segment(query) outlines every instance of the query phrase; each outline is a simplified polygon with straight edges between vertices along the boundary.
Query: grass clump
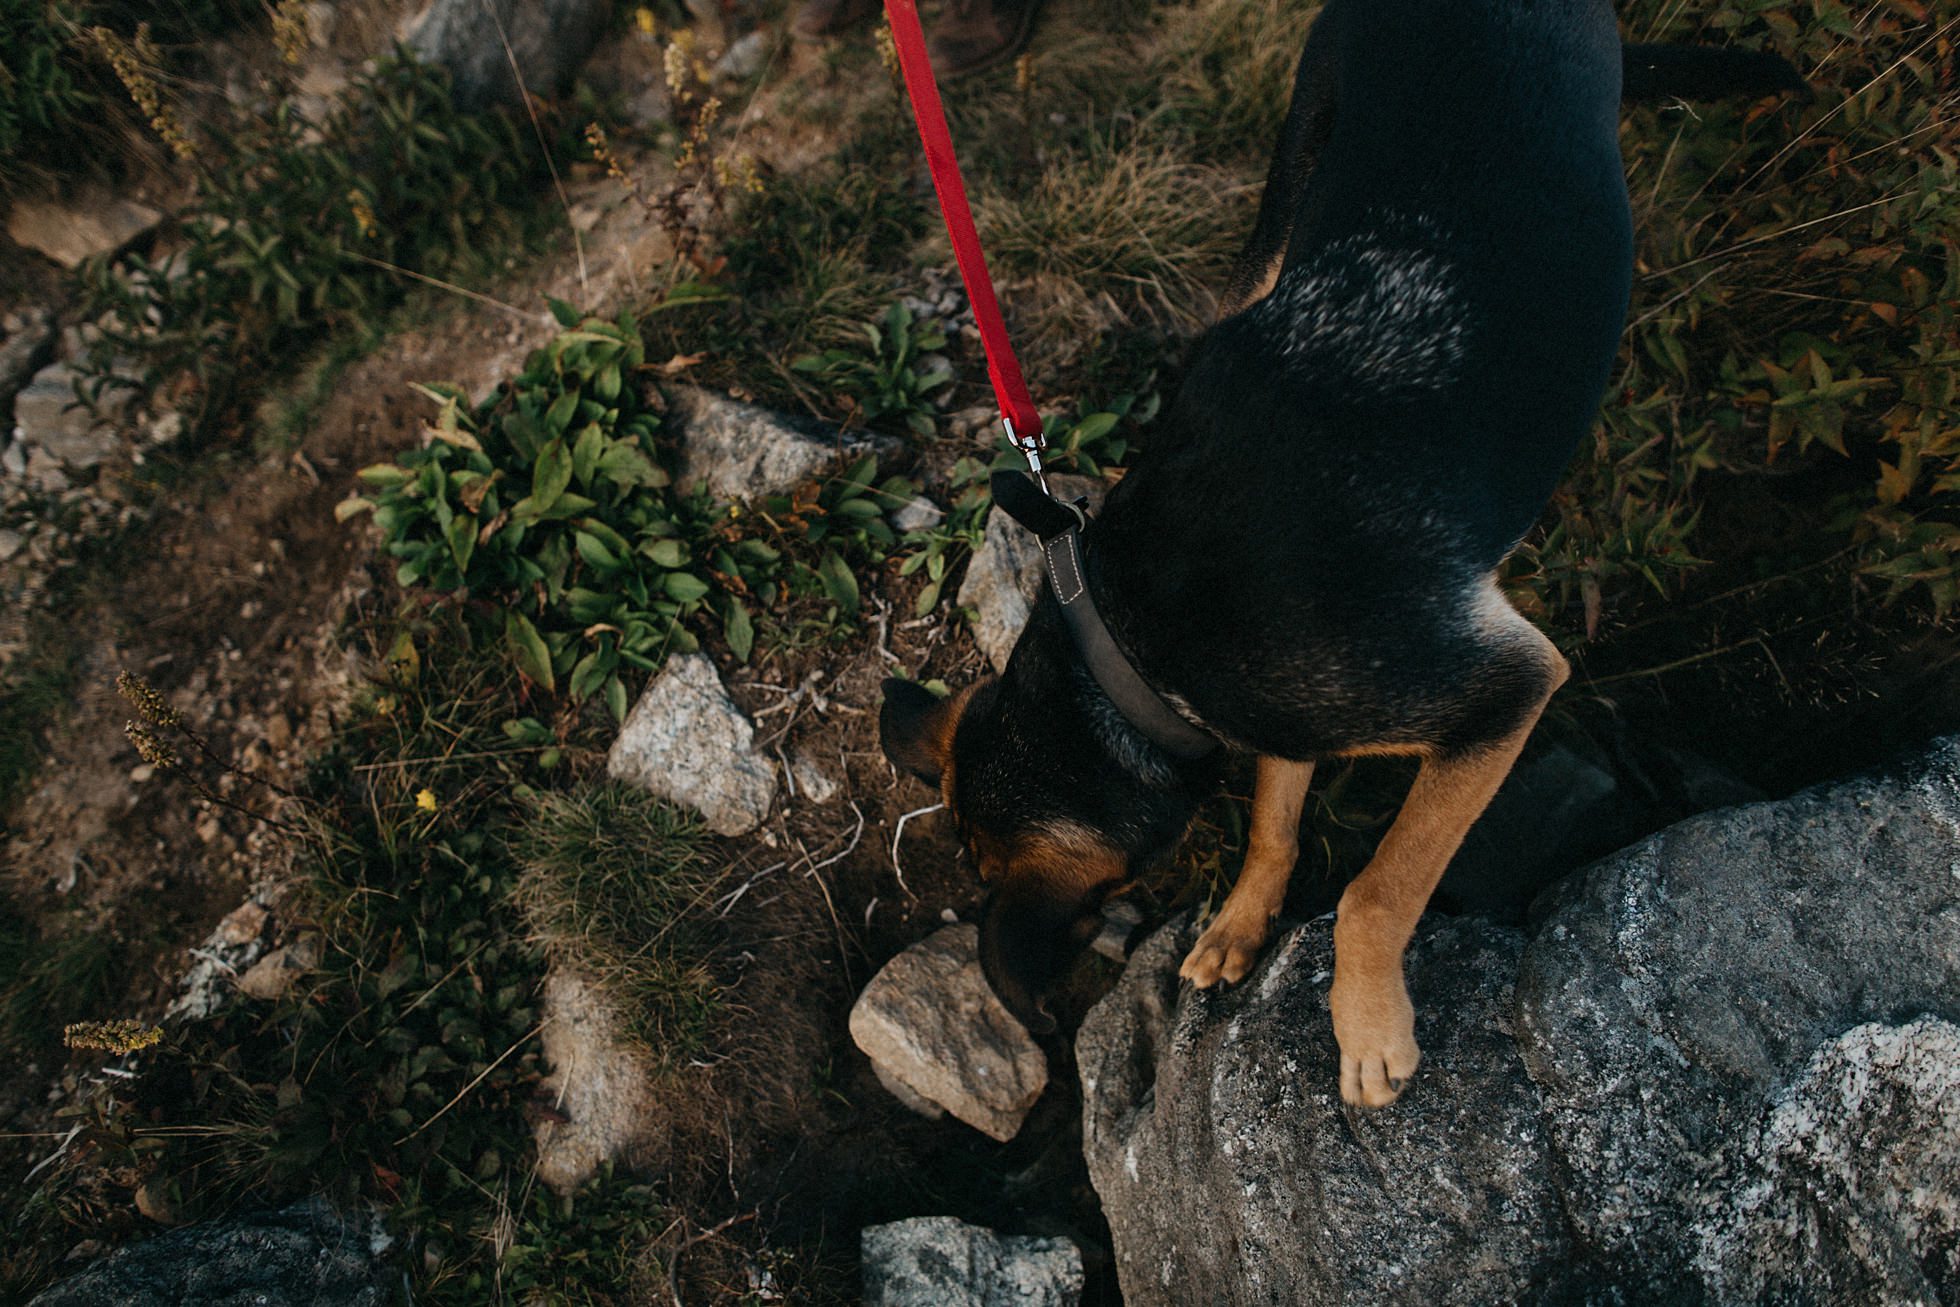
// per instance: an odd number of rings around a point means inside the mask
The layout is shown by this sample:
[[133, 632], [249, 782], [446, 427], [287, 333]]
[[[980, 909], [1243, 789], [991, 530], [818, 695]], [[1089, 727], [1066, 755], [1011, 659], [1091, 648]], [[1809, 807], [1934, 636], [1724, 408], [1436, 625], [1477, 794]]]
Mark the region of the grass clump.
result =
[[1216, 296], [1251, 217], [1256, 189], [1225, 170], [1191, 162], [1167, 146], [1110, 135], [1052, 159], [1031, 184], [1008, 192], [989, 187], [976, 203], [976, 219], [995, 269], [1031, 283], [1021, 300], [1034, 329], [1025, 342], [1030, 350], [1053, 357], [1086, 347], [1111, 328], [1141, 320], [1172, 336], [1192, 334], [1214, 315]]
[[613, 783], [537, 795], [513, 840], [519, 871], [514, 897], [531, 942], [549, 958], [578, 970], [612, 1000], [632, 1037], [664, 1068], [678, 1067], [702, 1052], [717, 990], [709, 965], [711, 902], [726, 872], [705, 854], [706, 833], [699, 821], [671, 806]]

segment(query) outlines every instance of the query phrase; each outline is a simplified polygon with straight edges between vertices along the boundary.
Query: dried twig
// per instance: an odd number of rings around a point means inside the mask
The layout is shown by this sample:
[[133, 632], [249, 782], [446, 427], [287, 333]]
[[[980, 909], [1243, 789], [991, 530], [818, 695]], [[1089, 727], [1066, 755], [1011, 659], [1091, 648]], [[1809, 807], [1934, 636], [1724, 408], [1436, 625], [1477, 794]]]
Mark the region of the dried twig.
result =
[[898, 885], [910, 901], [916, 904], [919, 900], [910, 889], [905, 879], [899, 855], [900, 842], [905, 826], [912, 818], [942, 810], [945, 806], [943, 802], [917, 809], [901, 815], [896, 822], [891, 847], [891, 858]]

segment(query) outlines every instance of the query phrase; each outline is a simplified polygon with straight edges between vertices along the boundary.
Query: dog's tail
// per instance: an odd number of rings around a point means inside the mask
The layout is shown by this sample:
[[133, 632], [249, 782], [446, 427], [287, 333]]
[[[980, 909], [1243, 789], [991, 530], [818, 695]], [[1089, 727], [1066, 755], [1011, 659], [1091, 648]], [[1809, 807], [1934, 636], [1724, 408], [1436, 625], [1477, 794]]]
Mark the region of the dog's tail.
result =
[[1794, 90], [1808, 99], [1811, 88], [1793, 66], [1779, 55], [1761, 51], [1668, 44], [1627, 44], [1623, 46], [1623, 102], [1668, 98], [1711, 99], [1733, 96], [1757, 97]]

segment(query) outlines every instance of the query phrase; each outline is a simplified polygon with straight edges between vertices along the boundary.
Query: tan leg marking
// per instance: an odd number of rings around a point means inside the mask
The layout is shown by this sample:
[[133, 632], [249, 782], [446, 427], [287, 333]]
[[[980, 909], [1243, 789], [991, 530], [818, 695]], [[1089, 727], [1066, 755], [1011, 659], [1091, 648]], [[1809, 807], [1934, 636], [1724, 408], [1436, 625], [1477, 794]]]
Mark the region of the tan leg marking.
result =
[[1414, 1034], [1414, 1013], [1403, 975], [1403, 953], [1433, 890], [1467, 833], [1509, 772], [1548, 699], [1570, 670], [1547, 640], [1552, 676], [1544, 695], [1516, 731], [1476, 755], [1446, 760], [1425, 759], [1402, 809], [1367, 868], [1348, 887], [1340, 903], [1335, 931], [1336, 959], [1330, 1004], [1340, 1055], [1340, 1089], [1347, 1103], [1368, 1107], [1383, 1107], [1396, 1100], [1421, 1058]]
[[1241, 299], [1227, 299], [1221, 303], [1218, 316], [1221, 320], [1243, 311], [1267, 297], [1275, 287], [1284, 263], [1286, 250], [1283, 244], [1281, 249], [1272, 260], [1254, 289]]
[[1272, 921], [1283, 904], [1286, 887], [1297, 858], [1299, 825], [1313, 769], [1312, 762], [1300, 763], [1262, 756], [1258, 760], [1250, 840], [1243, 867], [1231, 892], [1182, 965], [1179, 973], [1202, 989], [1222, 981], [1236, 984], [1250, 971], [1265, 941]]

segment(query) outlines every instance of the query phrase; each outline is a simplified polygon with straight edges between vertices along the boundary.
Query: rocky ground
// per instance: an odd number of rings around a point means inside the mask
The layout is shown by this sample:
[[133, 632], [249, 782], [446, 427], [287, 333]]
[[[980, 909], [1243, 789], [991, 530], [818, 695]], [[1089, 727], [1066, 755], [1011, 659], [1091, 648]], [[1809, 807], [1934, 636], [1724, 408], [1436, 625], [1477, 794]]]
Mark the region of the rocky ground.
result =
[[[720, 1205], [679, 1234], [682, 1251], [733, 1226], [753, 1301], [768, 1301], [771, 1250], [819, 1248], [832, 1287], [874, 1303], [1275, 1302], [1949, 1301], [1960, 1278], [1960, 1108], [1954, 882], [1960, 819], [1953, 744], [1939, 744], [1890, 772], [1767, 801], [1960, 721], [1949, 653], [1920, 641], [1840, 700], [1814, 694], [1802, 713], [1771, 692], [1720, 710], [1733, 681], [1648, 683], [1670, 640], [1727, 639], [1683, 616], [1652, 644], [1604, 642], [1452, 868], [1410, 957], [1425, 1064], [1393, 1111], [1360, 1117], [1338, 1103], [1325, 1005], [1333, 902], [1406, 780], [1389, 764], [1316, 806], [1317, 857], [1261, 970], [1232, 992], [1196, 995], [1174, 979], [1192, 924], [1168, 911], [1203, 901], [1236, 846], [1234, 801], [1204, 814], [1190, 855], [1111, 924], [1057, 1006], [1064, 1035], [1032, 1040], [978, 981], [970, 924], [980, 897], [930, 792], [891, 773], [876, 744], [878, 682], [896, 669], [959, 684], [1005, 659], [1039, 578], [1025, 539], [995, 516], [948, 609], [908, 617], [917, 582], [875, 586], [858, 637], [742, 664], [718, 646], [668, 661], [616, 735], [572, 761], [700, 813], [727, 874], [724, 1041], [681, 1081], [663, 1080], [621, 1033], [627, 1015], [563, 958], [542, 985], [549, 1111], [536, 1113], [534, 1176], [566, 1192], [607, 1169], [689, 1178]], [[369, 620], [402, 600], [368, 536], [334, 519], [356, 470], [418, 443], [431, 409], [411, 384], [444, 379], [484, 394], [554, 331], [544, 295], [601, 311], [644, 304], [673, 252], [671, 227], [595, 168], [566, 180], [565, 217], [577, 235], [469, 297], [422, 296], [338, 379], [297, 440], [190, 449], [168, 405], [88, 412], [69, 403], [82, 349], [52, 266], [149, 237], [160, 211], [142, 202], [13, 215], [20, 293], [0, 306], [0, 594], [0, 662], [54, 664], [65, 702], [0, 844], [8, 893], [34, 923], [84, 919], [114, 943], [115, 977], [100, 1013], [194, 1021], [243, 998], [270, 1000], [319, 963], [320, 936], [286, 929], [291, 848], [251, 814], [193, 796], [131, 750], [116, 676], [136, 671], [242, 769], [292, 782], [327, 745], [386, 662]], [[86, 1239], [60, 1251], [74, 1277], [37, 1303], [300, 1301], [326, 1283], [347, 1304], [387, 1301], [391, 1237], [369, 1214], [309, 1202], [188, 1225], [131, 1177], [127, 1252]], [[688, 478], [735, 502], [794, 487], [876, 447], [925, 483], [916, 521], [950, 508], [949, 464], [990, 444], [976, 383], [942, 396], [939, 438], [913, 449], [690, 385], [685, 369], [661, 381]], [[19, 1065], [0, 1084], [10, 1176], [64, 1149], [62, 1116], [101, 1083], [100, 1058]], [[539, 86], [561, 84], [593, 5], [512, 6], [496, 7]], [[370, 2], [342, 6], [300, 79], [306, 95], [330, 96], [355, 53], [399, 17]], [[818, 68], [721, 11], [699, 20], [722, 84], [741, 83], [774, 58]], [[460, 41], [467, 95], [491, 102], [512, 93], [469, 11], [438, 5], [423, 51]], [[649, 48], [613, 38], [592, 62], [650, 121], [669, 111]], [[765, 91], [738, 127], [786, 173], [825, 153], [825, 136], [771, 112]], [[914, 302], [960, 335], [963, 303], [940, 268]], [[220, 795], [253, 808], [263, 794], [228, 779]]]

